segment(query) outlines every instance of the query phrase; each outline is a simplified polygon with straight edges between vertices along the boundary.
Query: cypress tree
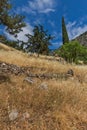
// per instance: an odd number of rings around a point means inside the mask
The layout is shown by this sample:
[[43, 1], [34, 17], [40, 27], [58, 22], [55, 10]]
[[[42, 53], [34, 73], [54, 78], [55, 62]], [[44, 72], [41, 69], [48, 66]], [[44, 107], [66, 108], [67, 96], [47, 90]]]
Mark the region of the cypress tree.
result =
[[66, 43], [70, 42], [69, 41], [69, 39], [66, 27], [64, 19], [64, 17], [62, 17], [62, 38], [63, 44]]

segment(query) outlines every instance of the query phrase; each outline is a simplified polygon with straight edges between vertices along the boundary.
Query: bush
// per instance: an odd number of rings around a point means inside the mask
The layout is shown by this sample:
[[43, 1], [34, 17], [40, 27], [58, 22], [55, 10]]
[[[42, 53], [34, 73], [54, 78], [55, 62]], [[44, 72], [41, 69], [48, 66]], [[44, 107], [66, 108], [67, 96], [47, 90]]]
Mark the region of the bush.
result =
[[57, 52], [59, 56], [63, 57], [66, 61], [70, 63], [75, 62], [73, 63], [78, 63], [79, 60], [85, 62], [83, 63], [87, 63], [87, 47], [81, 45], [79, 42], [75, 41], [70, 41], [72, 42], [66, 43], [63, 45], [62, 44], [62, 48], [61, 46]]

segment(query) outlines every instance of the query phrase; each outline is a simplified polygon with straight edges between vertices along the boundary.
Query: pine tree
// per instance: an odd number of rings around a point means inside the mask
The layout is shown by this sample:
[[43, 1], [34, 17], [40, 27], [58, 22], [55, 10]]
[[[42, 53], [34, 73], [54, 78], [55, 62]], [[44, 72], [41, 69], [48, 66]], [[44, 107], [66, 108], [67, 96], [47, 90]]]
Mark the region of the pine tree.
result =
[[9, 33], [14, 35], [17, 36], [17, 32], [18, 34], [21, 30], [21, 28], [25, 26], [25, 24], [23, 20], [24, 18], [24, 16], [19, 15], [15, 14], [15, 15], [10, 12], [12, 11], [10, 11], [12, 7], [11, 2], [10, 4], [10, 0], [0, 0], [0, 25], [2, 25], [6, 26], [6, 29]]
[[69, 41], [69, 39], [66, 27], [64, 19], [64, 17], [62, 17], [62, 38], [63, 44], [66, 43], [70, 42]]
[[48, 54], [49, 52], [49, 45], [51, 45], [50, 40], [52, 40], [54, 37], [50, 35], [48, 35], [47, 31], [45, 31], [43, 26], [39, 25], [37, 26], [35, 26], [33, 30], [33, 35], [27, 34], [26, 36], [28, 37], [27, 48], [28, 50], [32, 52], [36, 52], [38, 55], [41, 54]]

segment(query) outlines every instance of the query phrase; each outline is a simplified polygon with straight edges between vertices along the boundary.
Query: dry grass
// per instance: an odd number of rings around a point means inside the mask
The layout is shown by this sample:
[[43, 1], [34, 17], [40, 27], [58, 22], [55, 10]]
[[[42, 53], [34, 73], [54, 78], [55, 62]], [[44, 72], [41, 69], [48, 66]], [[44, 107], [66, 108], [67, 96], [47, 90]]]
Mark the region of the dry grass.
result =
[[[6, 82], [0, 84], [0, 129], [3, 130], [34, 130], [87, 130], [87, 66], [79, 66], [67, 64], [62, 64], [56, 61], [50, 61], [44, 58], [44, 56], [40, 56], [40, 58], [36, 57], [31, 57], [24, 53], [18, 51], [12, 50], [7, 51], [5, 50], [0, 50], [0, 61], [3, 61], [9, 63], [15, 64], [21, 66], [28, 66], [39, 67], [38, 72], [36, 73], [41, 73], [43, 72], [40, 68], [43, 68], [45, 72], [66, 72], [71, 67], [74, 71], [75, 75], [74, 77], [67, 80], [58, 80], [52, 79], [48, 80], [40, 79], [35, 79], [34, 78], [35, 82], [34, 84], [30, 84], [26, 82], [23, 82], [25, 75], [16, 76], [14, 75], [7, 75], [10, 79], [10, 81]], [[10, 121], [8, 117], [12, 109], [16, 109], [17, 110], [19, 114], [17, 119], [13, 121]], [[49, 89], [45, 90], [38, 88], [38, 86], [43, 83], [47, 84], [48, 88]], [[25, 113], [26, 111], [29, 115], [29, 117], [25, 119], [23, 119], [23, 113]]]
[[11, 51], [12, 50], [16, 50], [13, 48], [9, 47], [4, 44], [0, 43], [0, 50]]

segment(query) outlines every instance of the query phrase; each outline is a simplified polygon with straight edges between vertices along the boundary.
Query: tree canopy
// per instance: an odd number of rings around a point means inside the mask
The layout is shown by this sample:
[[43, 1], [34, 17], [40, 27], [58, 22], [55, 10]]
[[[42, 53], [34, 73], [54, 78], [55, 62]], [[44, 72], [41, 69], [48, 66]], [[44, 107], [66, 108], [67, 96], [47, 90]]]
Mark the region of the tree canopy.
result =
[[63, 57], [66, 61], [72, 63], [70, 62], [75, 62], [76, 63], [80, 60], [82, 60], [85, 64], [87, 61], [87, 47], [82, 46], [78, 41], [72, 41], [68, 43], [66, 43], [60, 47], [58, 51], [56, 52], [60, 55], [59, 56]]
[[35, 52], [39, 54], [48, 54], [49, 52], [49, 45], [51, 45], [51, 42], [50, 42], [53, 38], [53, 36], [52, 36], [47, 33], [48, 31], [47, 30], [45, 31], [43, 26], [39, 25], [37, 26], [35, 26], [33, 30], [33, 35], [29, 34], [26, 35], [28, 39], [27, 46], [28, 51]]
[[17, 36], [17, 32], [18, 34], [21, 30], [21, 28], [25, 26], [25, 24], [23, 20], [24, 18], [24, 16], [17, 14], [12, 14], [11, 12], [12, 6], [10, 2], [10, 0], [0, 0], [0, 25], [5, 25], [6, 26], [6, 30], [11, 34], [15, 36]]

